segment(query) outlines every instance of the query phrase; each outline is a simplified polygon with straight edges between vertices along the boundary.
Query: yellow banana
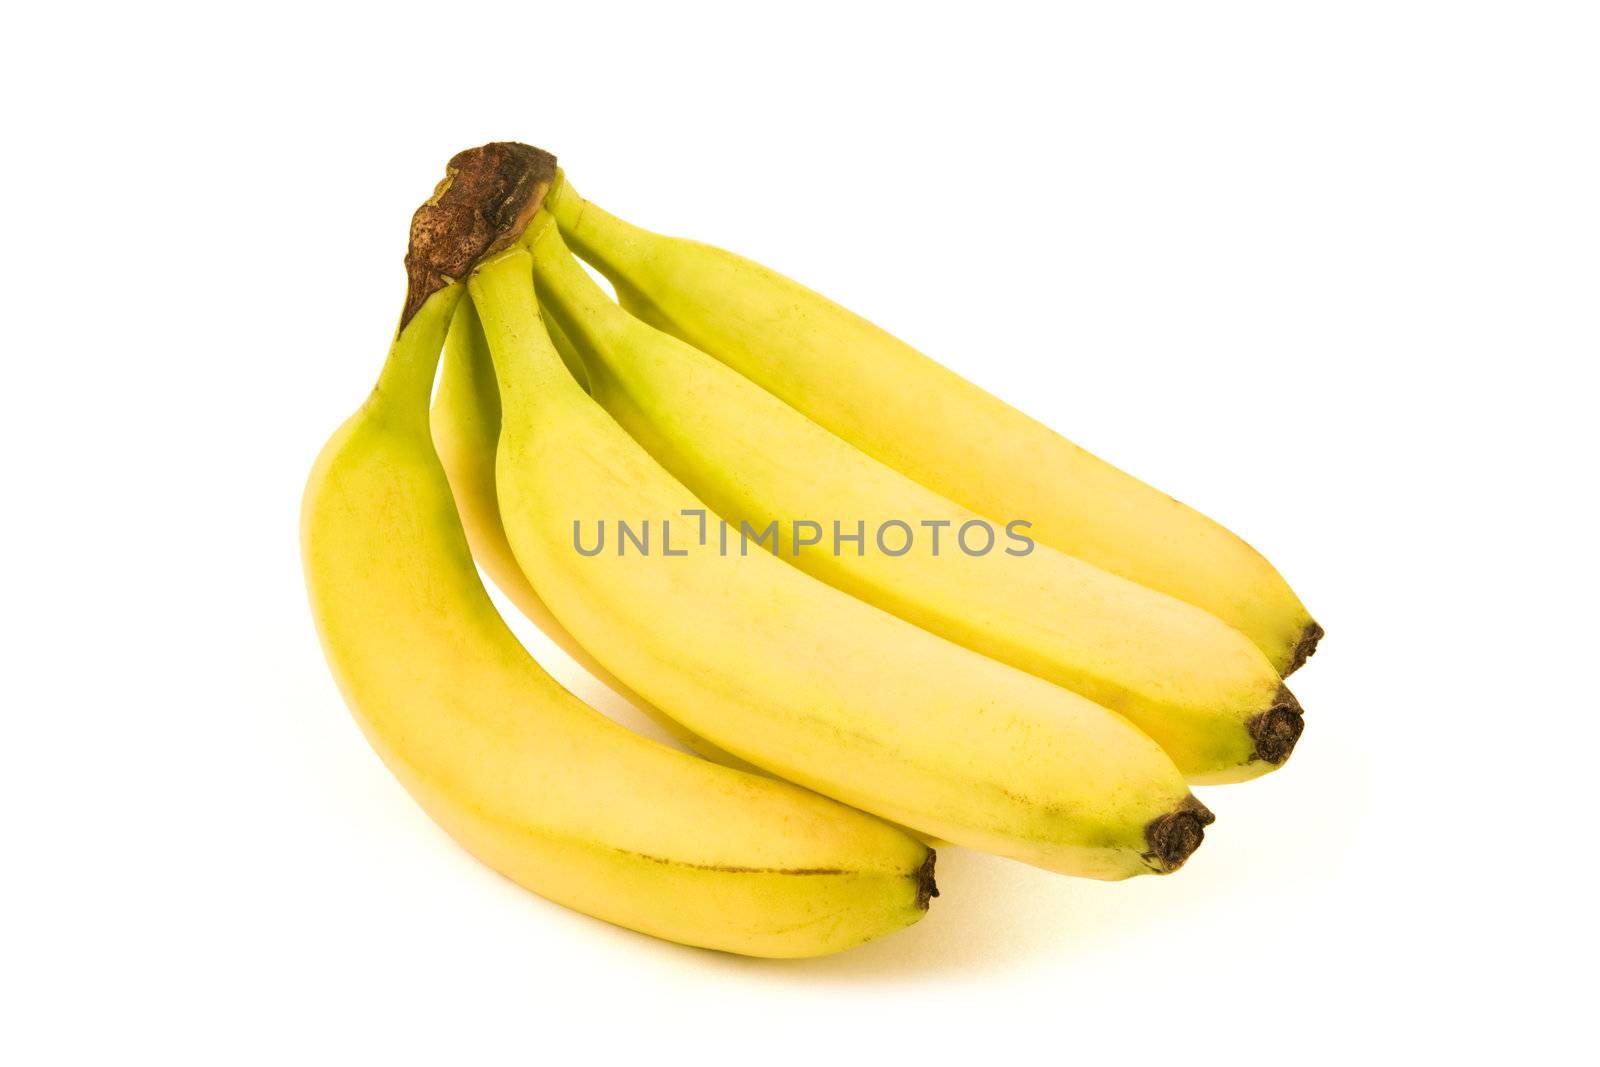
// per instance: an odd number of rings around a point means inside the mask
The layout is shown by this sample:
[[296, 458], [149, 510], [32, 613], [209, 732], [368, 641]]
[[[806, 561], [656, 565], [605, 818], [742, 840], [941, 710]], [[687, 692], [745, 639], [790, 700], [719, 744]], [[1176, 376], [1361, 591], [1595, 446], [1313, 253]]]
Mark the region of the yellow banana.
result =
[[1301, 710], [1267, 659], [1245, 636], [1202, 609], [1141, 586], [993, 525], [866, 455], [723, 364], [640, 321], [613, 303], [568, 252], [555, 227], [545, 227], [532, 246], [535, 282], [547, 320], [585, 362], [592, 395], [665, 467], [726, 521], [774, 531], [777, 554], [817, 577], [942, 636], [1074, 690], [1124, 715], [1159, 742], [1191, 781], [1211, 783], [1249, 779], [1283, 764], [1301, 731]]
[[[512, 602], [552, 640], [605, 685], [629, 701], [692, 750], [723, 765], [762, 774], [766, 772], [699, 737], [649, 703], [598, 662], [557, 620], [519, 568], [505, 533], [498, 506], [494, 467], [501, 421], [499, 396], [492, 361], [471, 301], [461, 301], [452, 322], [431, 417], [433, 440], [446, 472], [474, 557]], [[581, 386], [587, 384], [587, 374], [580, 356], [552, 317], [543, 318], [552, 343]], [[940, 838], [908, 830], [913, 835], [935, 849], [948, 843]]]
[[[605, 685], [646, 714], [678, 741], [705, 757], [730, 766], [752, 771], [750, 765], [689, 732], [611, 674], [559, 623], [519, 569], [505, 534], [496, 499], [494, 464], [500, 425], [499, 398], [492, 364], [472, 302], [461, 301], [446, 338], [440, 379], [431, 413], [432, 438], [450, 485], [472, 554], [502, 592], [559, 647]], [[558, 329], [551, 330], [552, 340], [580, 383], [587, 381], [581, 359]]]
[[1039, 541], [1124, 577], [1203, 608], [1246, 634], [1285, 677], [1305, 662], [1323, 633], [1285, 581], [1261, 555], [1225, 528], [1080, 448], [858, 316], [776, 272], [720, 249], [639, 229], [585, 201], [560, 176], [545, 201], [572, 247], [612, 281], [622, 305], [636, 316], [725, 363], [866, 453], [949, 499], [1000, 523], [1026, 519]]
[[[696, 734], [769, 771], [926, 834], [1068, 873], [1111, 879], [1175, 869], [1199, 845], [1211, 814], [1190, 795], [1180, 773], [1160, 747], [1119, 716], [1075, 694], [944, 640], [822, 583], [760, 550], [749, 554], [689, 535], [692, 525], [656, 527], [656, 555], [623, 538], [601, 552], [579, 543], [578, 529], [618, 521], [669, 524], [706, 507], [645, 452], [572, 378], [549, 339], [536, 302], [530, 253], [518, 246], [482, 261], [470, 278], [471, 293], [493, 355], [503, 413], [496, 479], [504, 527], [521, 568], [555, 616], [610, 671]], [[541, 214], [524, 239], [532, 243], [550, 222]]]
[[453, 159], [450, 176], [413, 224], [412, 287], [399, 331], [374, 393], [326, 445], [311, 474], [303, 504], [302, 545], [310, 602], [328, 660], [352, 713], [376, 751], [431, 817], [478, 858], [523, 886], [576, 910], [669, 940], [752, 955], [790, 957], [834, 952], [918, 921], [933, 893], [933, 852], [888, 824], [793, 785], [717, 766], [643, 739], [596, 713], [543, 673], [504, 625], [480, 583], [429, 433], [428, 399], [442, 343], [463, 287], [450, 279], [520, 224], [554, 163], [508, 146], [487, 146]]

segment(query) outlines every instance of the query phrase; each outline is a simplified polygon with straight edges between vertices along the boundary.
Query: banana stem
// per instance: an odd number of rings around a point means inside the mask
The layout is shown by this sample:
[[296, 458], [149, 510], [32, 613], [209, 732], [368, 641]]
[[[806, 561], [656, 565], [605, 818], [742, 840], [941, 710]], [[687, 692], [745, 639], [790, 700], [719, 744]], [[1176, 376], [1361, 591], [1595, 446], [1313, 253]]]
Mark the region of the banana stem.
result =
[[465, 291], [461, 283], [445, 283], [442, 287], [426, 297], [398, 331], [381, 372], [370, 403], [383, 406], [388, 417], [400, 420], [420, 419], [426, 424], [428, 406], [439, 360], [454, 313]]
[[623, 262], [641, 257], [644, 243], [655, 235], [609, 213], [581, 197], [558, 168], [556, 179], [544, 197], [543, 206], [554, 218], [566, 240], [577, 253], [614, 281]]
[[592, 376], [602, 369], [594, 365], [592, 354], [606, 350], [605, 342], [608, 337], [631, 326], [633, 321], [599, 286], [578, 262], [564, 242], [556, 224], [539, 227], [537, 220], [528, 244], [533, 256], [532, 266], [537, 287], [558, 328], [576, 343]]
[[581, 219], [590, 206], [576, 191], [567, 180], [564, 172], [558, 169], [556, 179], [544, 198], [543, 206], [555, 219], [561, 230], [570, 236], [580, 232]]
[[548, 402], [561, 402], [560, 390], [582, 391], [549, 338], [541, 318], [533, 283], [530, 254], [521, 245], [491, 256], [474, 271], [469, 283], [471, 295], [490, 348], [505, 411], [535, 412]]
[[590, 375], [585, 359], [562, 329], [545, 301], [540, 299], [540, 312], [547, 332], [557, 351], [574, 377], [587, 393], [592, 391]]

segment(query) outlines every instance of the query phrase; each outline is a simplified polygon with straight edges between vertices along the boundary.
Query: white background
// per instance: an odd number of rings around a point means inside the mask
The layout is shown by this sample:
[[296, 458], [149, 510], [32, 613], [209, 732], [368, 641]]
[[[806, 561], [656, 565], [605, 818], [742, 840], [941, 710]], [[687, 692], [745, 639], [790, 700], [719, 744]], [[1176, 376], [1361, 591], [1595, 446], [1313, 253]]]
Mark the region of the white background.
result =
[[[10, 1062], [486, 1062], [963, 1060], [1098, 1063], [1137, 1057], [1234, 1062], [1412, 1054], [1577, 1054], [1592, 1011], [1596, 632], [1594, 363], [1600, 354], [1600, 40], [1592, 4], [1387, 3], [882, 6], [543, 6], [70, 6], [9, 16], [5, 89], [6, 495], [0, 1058]], [[370, 388], [399, 309], [406, 222], [455, 150], [491, 139], [523, 139], [555, 151], [582, 192], [634, 222], [732, 247], [813, 284], [1110, 459], [1239, 530], [1281, 567], [1330, 633], [1296, 684], [1310, 723], [1292, 764], [1266, 781], [1203, 792], [1220, 821], [1181, 875], [1109, 885], [1070, 880], [951, 848], [940, 855], [941, 898], [920, 926], [836, 958], [797, 963], [750, 961], [662, 944], [559, 909], [488, 873], [427, 821], [364, 745], [327, 675], [304, 602], [297, 543], [298, 494], [317, 448]]]

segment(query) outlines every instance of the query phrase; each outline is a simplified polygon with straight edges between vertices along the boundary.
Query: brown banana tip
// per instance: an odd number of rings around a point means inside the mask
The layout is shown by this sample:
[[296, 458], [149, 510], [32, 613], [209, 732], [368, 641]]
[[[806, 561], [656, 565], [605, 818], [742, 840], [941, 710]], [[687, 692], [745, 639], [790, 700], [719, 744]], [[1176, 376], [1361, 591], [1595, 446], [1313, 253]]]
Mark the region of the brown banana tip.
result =
[[1145, 837], [1148, 849], [1142, 856], [1159, 873], [1170, 873], [1177, 870], [1204, 841], [1204, 828], [1215, 821], [1215, 816], [1197, 799], [1190, 795], [1175, 809], [1152, 820], [1145, 826]]
[[1314, 621], [1309, 621], [1291, 653], [1289, 662], [1281, 676], [1286, 677], [1304, 665], [1315, 652], [1321, 639], [1325, 634], [1324, 629]]
[[430, 295], [461, 278], [481, 259], [516, 242], [540, 206], [556, 175], [556, 157], [539, 149], [515, 142], [497, 142], [461, 151], [448, 162], [445, 176], [429, 199], [413, 215], [406, 258], [408, 289], [401, 320], [402, 329]]
[[1247, 729], [1255, 744], [1251, 759], [1279, 765], [1287, 760], [1304, 730], [1303, 708], [1286, 686], [1280, 685], [1271, 708], [1248, 720]]
[[928, 911], [930, 899], [940, 896], [934, 877], [936, 859], [936, 850], [929, 848], [927, 857], [915, 874], [917, 894], [916, 905], [920, 910]]

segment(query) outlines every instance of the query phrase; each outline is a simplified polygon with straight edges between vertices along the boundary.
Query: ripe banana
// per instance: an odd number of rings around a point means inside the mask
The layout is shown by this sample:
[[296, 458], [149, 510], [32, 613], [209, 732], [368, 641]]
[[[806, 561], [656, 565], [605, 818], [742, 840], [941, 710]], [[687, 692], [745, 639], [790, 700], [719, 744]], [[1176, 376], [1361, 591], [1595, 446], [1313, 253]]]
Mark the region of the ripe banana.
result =
[[1250, 546], [1220, 525], [1090, 454], [849, 311], [757, 263], [716, 248], [639, 229], [585, 201], [560, 176], [545, 201], [570, 244], [612, 282], [623, 306], [641, 319], [717, 358], [873, 457], [965, 507], [1000, 523], [1027, 519], [1036, 538], [1061, 551], [1205, 609], [1246, 634], [1285, 677], [1304, 663], [1323, 632], [1280, 575]]
[[[446, 338], [440, 379], [431, 414], [432, 440], [447, 476], [473, 556], [507, 597], [561, 649], [609, 688], [638, 708], [676, 739], [704, 757], [729, 766], [752, 771], [750, 765], [689, 732], [607, 671], [556, 619], [523, 574], [507, 541], [496, 498], [494, 463], [500, 427], [500, 405], [492, 364], [477, 316], [470, 301], [460, 301]], [[580, 383], [586, 382], [584, 366], [567, 339], [553, 328], [550, 335]]]
[[[1303, 727], [1300, 709], [1267, 659], [1244, 635], [1203, 610], [1043, 546], [1005, 549], [989, 522], [873, 459], [726, 366], [634, 317], [612, 302], [569, 253], [555, 227], [545, 227], [532, 244], [535, 282], [546, 317], [585, 361], [591, 393], [664, 467], [729, 523], [776, 529], [772, 549], [810, 574], [946, 638], [1064, 686], [1124, 715], [1161, 744], [1191, 782], [1243, 781], [1276, 768], [1287, 758]], [[861, 541], [835, 539], [852, 530]]]
[[450, 175], [413, 224], [412, 292], [379, 382], [364, 406], [328, 441], [310, 476], [302, 511], [302, 546], [310, 601], [327, 657], [351, 710], [374, 748], [429, 815], [477, 857], [512, 880], [559, 903], [616, 924], [678, 942], [752, 955], [794, 958], [837, 951], [918, 921], [934, 893], [931, 851], [887, 824], [793, 785], [717, 766], [648, 741], [597, 714], [543, 673], [506, 628], [481, 585], [429, 436], [428, 401], [442, 342], [464, 286], [448, 280], [489, 249], [539, 188], [526, 174], [538, 161], [489, 145], [453, 159]]
[[[501, 421], [499, 397], [490, 353], [471, 300], [459, 304], [445, 346], [442, 370], [431, 417], [433, 438], [448, 477], [474, 557], [518, 608], [559, 646], [600, 681], [633, 704], [693, 751], [720, 764], [759, 774], [767, 772], [693, 734], [610, 673], [561, 625], [523, 574], [507, 540], [497, 501], [494, 468]], [[588, 377], [580, 357], [552, 317], [543, 318], [552, 342], [581, 386]], [[934, 849], [949, 843], [931, 835], [906, 830]]]
[[[722, 552], [712, 537], [702, 543], [681, 527], [672, 554], [649, 555], [618, 545], [590, 556], [574, 543], [575, 523], [672, 519], [706, 507], [655, 461], [577, 385], [549, 341], [536, 301], [530, 252], [518, 246], [481, 261], [469, 283], [492, 354], [503, 409], [496, 478], [504, 527], [523, 571], [561, 623], [616, 676], [697, 734], [756, 765], [923, 833], [1060, 871], [1109, 879], [1176, 869], [1200, 843], [1211, 814], [1190, 795], [1181, 775], [1160, 747], [1119, 716], [1075, 694], [944, 640], [820, 582], [764, 552]], [[523, 240], [533, 243], [551, 220], [540, 214]]]

